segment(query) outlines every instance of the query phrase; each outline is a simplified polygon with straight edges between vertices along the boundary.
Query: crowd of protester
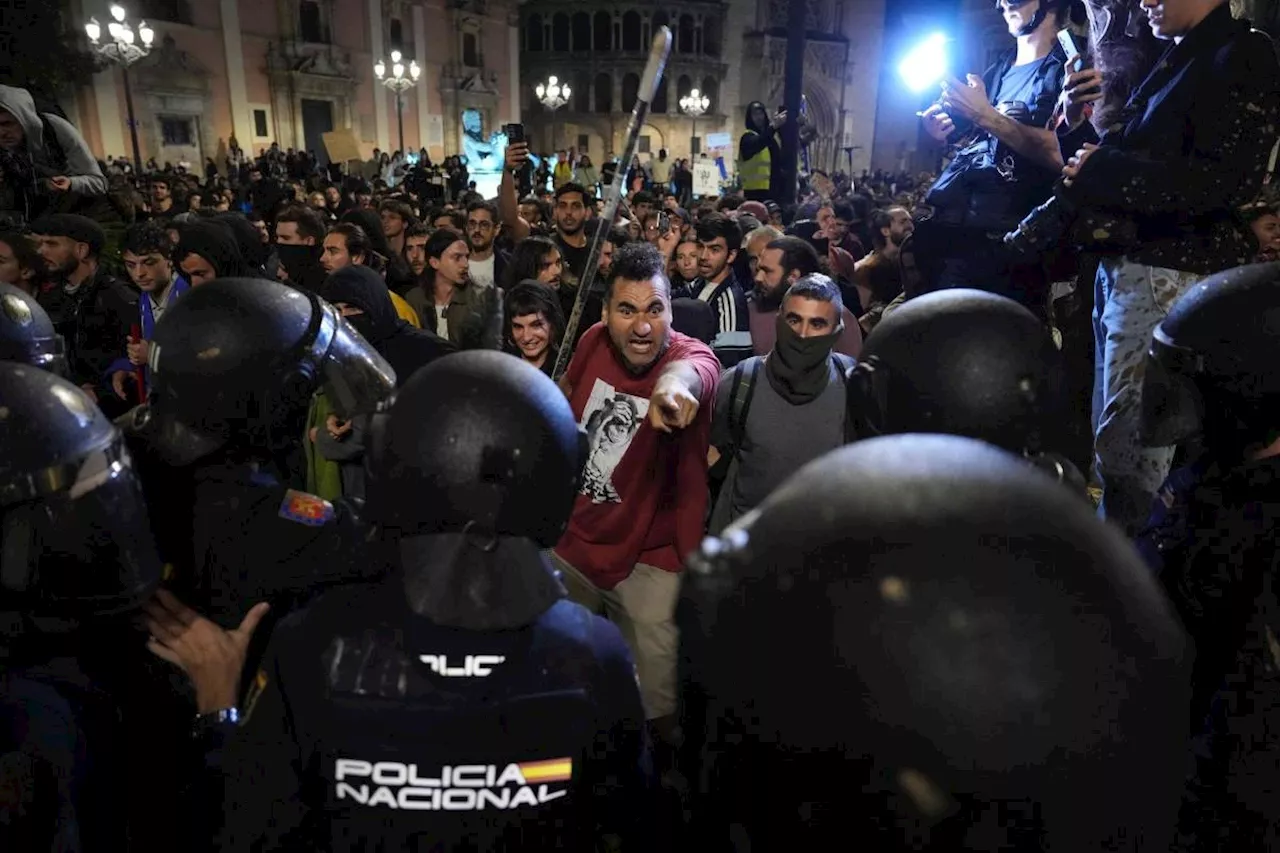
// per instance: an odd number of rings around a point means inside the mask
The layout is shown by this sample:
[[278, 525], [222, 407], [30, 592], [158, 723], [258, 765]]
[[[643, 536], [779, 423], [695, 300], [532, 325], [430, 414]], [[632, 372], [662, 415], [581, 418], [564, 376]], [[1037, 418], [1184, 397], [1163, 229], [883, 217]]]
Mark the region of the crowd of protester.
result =
[[[684, 557], [758, 507], [797, 469], [852, 440], [847, 392], [865, 348], [884, 363], [890, 337], [875, 330], [929, 290], [976, 287], [1020, 301], [1061, 350], [1063, 407], [1042, 441], [1089, 478], [1095, 503], [1130, 535], [1138, 534], [1173, 461], [1140, 447], [1129, 406], [1134, 363], [1146, 354], [1155, 322], [1204, 275], [1242, 264], [1280, 260], [1280, 207], [1262, 157], [1276, 141], [1277, 93], [1259, 95], [1240, 81], [1249, 75], [1273, 85], [1272, 63], [1211, 53], [1235, 31], [1224, 3], [1194, 23], [1204, 42], [1179, 42], [1228, 64], [1231, 115], [1211, 127], [1178, 127], [1192, 142], [1176, 153], [1185, 174], [1165, 175], [1146, 141], [1173, 119], [1126, 115], [1142, 159], [1126, 156], [1124, 133], [1096, 134], [1088, 121], [1100, 72], [1072, 70], [1053, 43], [1054, 22], [1017, 18], [1021, 3], [998, 3], [1019, 41], [1018, 57], [982, 80], [951, 84], [924, 117], [928, 132], [958, 146], [939, 175], [874, 172], [807, 175], [795, 197], [749, 199], [731, 186], [712, 198], [693, 195], [690, 161], [659, 155], [623, 167], [570, 149], [535, 158], [522, 142], [507, 147], [498, 197], [476, 194], [462, 157], [450, 156], [437, 169], [425, 153], [378, 152], [365, 162], [322, 163], [311, 152], [268, 148], [252, 158], [233, 141], [222, 163], [133, 165], [126, 160], [95, 161], [69, 122], [38, 113], [25, 91], [0, 86], [0, 282], [24, 291], [42, 305], [65, 343], [70, 378], [113, 419], [146, 402], [156, 360], [155, 325], [192, 291], [224, 278], [270, 280], [325, 299], [393, 367], [400, 386], [441, 355], [468, 350], [501, 350], [559, 381], [587, 438], [579, 501], [562, 539], [548, 553], [571, 597], [619, 625], [635, 660], [644, 712], [665, 788], [679, 801], [682, 740], [675, 613]], [[278, 477], [292, 487], [328, 502], [366, 497], [367, 428], [324, 390], [315, 394]], [[1063, 267], [1041, 257], [1011, 265], [992, 258], [1005, 232], [1033, 233], [1024, 218], [1052, 194], [1079, 207], [1140, 221], [1123, 255], [1093, 247]], [[1002, 87], [1023, 86], [1034, 118], [1010, 131], [991, 107]], [[1156, 302], [1120, 316], [1117, 295], [1138, 267], [1147, 268]], [[623, 180], [623, 201], [613, 222], [602, 220], [603, 194]], [[988, 131], [996, 157], [985, 160], [966, 134], [975, 127]], [[987, 168], [1004, 173], [996, 196], [971, 178]], [[1039, 70], [1034, 80], [1017, 78], [1024, 50]], [[1156, 78], [1156, 90], [1208, 84]], [[1007, 174], [1017, 167], [1026, 176], [1015, 199]], [[946, 339], [911, 342], [946, 354]]]

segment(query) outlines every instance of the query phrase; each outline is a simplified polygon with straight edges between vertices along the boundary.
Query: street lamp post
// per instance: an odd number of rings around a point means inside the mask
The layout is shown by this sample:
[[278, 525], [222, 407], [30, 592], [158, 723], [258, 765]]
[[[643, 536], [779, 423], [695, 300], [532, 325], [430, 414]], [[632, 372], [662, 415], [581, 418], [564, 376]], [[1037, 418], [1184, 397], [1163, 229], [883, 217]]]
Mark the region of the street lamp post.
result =
[[107, 27], [111, 41], [100, 44], [101, 26], [92, 16], [85, 26], [85, 31], [96, 54], [111, 63], [121, 66], [125, 96], [128, 122], [131, 138], [135, 174], [142, 174], [142, 164], [128, 70], [131, 65], [149, 54], [155, 33], [144, 20], [138, 24], [136, 35], [134, 29], [126, 20], [126, 11], [121, 5], [113, 4], [109, 10], [112, 18]]
[[[554, 75], [549, 77], [545, 84], [538, 84], [535, 88], [535, 94], [541, 104], [552, 112], [551, 130], [553, 144], [555, 133], [555, 113], [569, 102], [571, 95], [571, 88], [566, 84], [559, 83], [558, 78]], [[552, 150], [556, 148], [552, 143]]]
[[680, 98], [679, 105], [681, 111], [690, 117], [692, 122], [691, 146], [690, 150], [691, 156], [696, 152], [692, 150], [696, 141], [696, 123], [698, 118], [706, 113], [710, 106], [710, 99], [695, 88], [686, 95]]
[[417, 84], [422, 71], [414, 60], [409, 63], [406, 77], [406, 68], [402, 62], [402, 53], [398, 50], [393, 50], [390, 56], [391, 62], [391, 76], [386, 76], [387, 68], [385, 62], [380, 59], [374, 64], [374, 71], [377, 78], [383, 85], [395, 93], [399, 143], [399, 150], [404, 154], [403, 114], [402, 93]]

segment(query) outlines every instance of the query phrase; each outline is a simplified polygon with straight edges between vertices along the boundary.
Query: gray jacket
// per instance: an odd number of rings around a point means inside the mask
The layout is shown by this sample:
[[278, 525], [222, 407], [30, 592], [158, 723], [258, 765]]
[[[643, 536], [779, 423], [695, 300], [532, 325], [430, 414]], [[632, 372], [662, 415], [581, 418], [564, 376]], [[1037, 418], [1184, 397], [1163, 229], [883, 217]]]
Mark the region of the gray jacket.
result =
[[[25, 146], [36, 172], [38, 193], [46, 192], [41, 179], [61, 175], [70, 179], [70, 191], [83, 197], [104, 196], [108, 193], [108, 182], [84, 139], [73, 125], [56, 114], [47, 113], [42, 116], [37, 112], [31, 94], [25, 89], [0, 85], [0, 108], [12, 114], [22, 126], [25, 137]], [[46, 138], [46, 124], [56, 135], [56, 146], [60, 148], [65, 158], [65, 164], [57, 162], [50, 143]]]

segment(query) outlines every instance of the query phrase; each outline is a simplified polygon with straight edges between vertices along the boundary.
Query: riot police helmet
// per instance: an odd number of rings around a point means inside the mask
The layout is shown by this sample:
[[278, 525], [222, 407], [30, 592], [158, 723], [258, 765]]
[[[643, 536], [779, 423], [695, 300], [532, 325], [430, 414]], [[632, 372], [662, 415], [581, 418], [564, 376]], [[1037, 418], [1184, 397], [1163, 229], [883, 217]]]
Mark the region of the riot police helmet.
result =
[[1210, 276], [1183, 295], [1154, 331], [1143, 377], [1142, 404], [1142, 437], [1149, 446], [1171, 446], [1198, 437], [1206, 447], [1225, 452], [1243, 452], [1248, 446], [1273, 441], [1280, 426], [1280, 376], [1273, 367], [1280, 354], [1280, 262], [1239, 267]]
[[22, 290], [9, 284], [0, 283], [0, 360], [22, 362], [66, 377], [68, 370], [64, 339], [56, 331], [52, 321], [37, 300]]
[[939, 435], [903, 435], [873, 439], [837, 449], [799, 470], [755, 510], [706, 543], [689, 562], [687, 579], [694, 617], [690, 625], [707, 658], [699, 664], [711, 720], [730, 735], [713, 742], [713, 781], [758, 849], [816, 849], [820, 839], [838, 836], [855, 847], [879, 850], [1114, 850], [1139, 840], [1161, 850], [1160, 837], [1176, 823], [1188, 721], [1185, 637], [1162, 591], [1123, 536], [1097, 519], [1088, 507], [1011, 455], [972, 439]]
[[925, 294], [908, 301], [883, 318], [866, 340], [858, 362], [848, 373], [850, 416], [859, 437], [915, 432], [952, 434], [980, 439], [1017, 453], [1034, 453], [1042, 450], [1058, 398], [1058, 355], [1048, 330], [1024, 307], [1006, 297], [971, 289], [950, 289]]
[[15, 362], [0, 362], [0, 602], [0, 609], [33, 617], [86, 617], [129, 611], [141, 602], [161, 579], [161, 568], [151, 535], [141, 488], [121, 434], [82, 390], [52, 373]]
[[227, 446], [273, 449], [277, 443], [297, 440], [311, 395], [323, 386], [336, 413], [345, 418], [371, 413], [395, 388], [393, 368], [341, 317], [337, 309], [318, 297], [277, 282], [260, 279], [217, 279], [192, 290], [167, 310], [156, 326], [149, 359], [153, 383], [148, 402], [131, 416], [131, 428], [145, 436], [149, 446], [171, 465], [188, 465]]
[[477, 535], [529, 538], [545, 548], [556, 543], [566, 527], [577, 493], [583, 458], [578, 427], [564, 394], [545, 374], [517, 358], [493, 351], [470, 351], [442, 357], [418, 371], [399, 391], [394, 402], [372, 431], [369, 455], [366, 519], [409, 535], [474, 531]]

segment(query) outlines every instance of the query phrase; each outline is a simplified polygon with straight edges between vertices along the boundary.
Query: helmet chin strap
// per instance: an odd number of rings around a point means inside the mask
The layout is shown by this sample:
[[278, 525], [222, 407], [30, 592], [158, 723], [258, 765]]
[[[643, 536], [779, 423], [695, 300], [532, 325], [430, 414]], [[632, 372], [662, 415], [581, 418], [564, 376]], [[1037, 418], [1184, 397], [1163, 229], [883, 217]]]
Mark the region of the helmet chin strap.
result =
[[1025, 37], [1034, 33], [1044, 21], [1047, 15], [1046, 9], [1049, 0], [1040, 0], [1039, 6], [1031, 21], [1026, 24], [1016, 32], [1019, 37]]

